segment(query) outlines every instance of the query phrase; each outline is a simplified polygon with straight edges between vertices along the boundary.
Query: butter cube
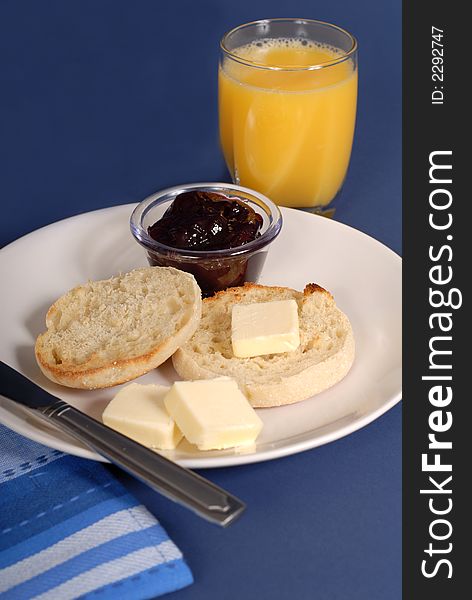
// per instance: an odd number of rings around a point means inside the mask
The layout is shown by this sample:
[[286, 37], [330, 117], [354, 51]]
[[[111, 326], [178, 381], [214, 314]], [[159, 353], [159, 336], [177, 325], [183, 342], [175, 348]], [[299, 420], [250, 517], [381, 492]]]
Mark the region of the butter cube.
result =
[[253, 444], [262, 429], [262, 422], [234, 380], [225, 377], [208, 380], [175, 382], [164, 400], [165, 406], [189, 442], [195, 444], [200, 450], [223, 449], [238, 446]]
[[300, 343], [298, 315], [298, 306], [294, 299], [250, 304], [234, 304], [232, 311], [232, 342], [233, 352], [236, 357], [244, 358], [270, 354], [274, 354], [293, 351], [297, 349]]
[[121, 389], [110, 402], [103, 413], [102, 420], [108, 426], [144, 445], [151, 448], [163, 449], [174, 449], [178, 444], [183, 436], [166, 410], [163, 399], [169, 390], [167, 386], [153, 385], [144, 385], [133, 383]]

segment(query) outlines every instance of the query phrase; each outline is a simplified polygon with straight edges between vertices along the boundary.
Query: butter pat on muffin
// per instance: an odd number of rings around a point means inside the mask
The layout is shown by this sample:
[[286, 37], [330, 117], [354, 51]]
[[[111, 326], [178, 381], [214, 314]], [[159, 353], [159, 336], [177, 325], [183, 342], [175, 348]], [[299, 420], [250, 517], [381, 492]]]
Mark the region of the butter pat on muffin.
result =
[[296, 350], [300, 344], [298, 313], [297, 302], [293, 299], [247, 304], [242, 303], [232, 306], [232, 318], [231, 331], [233, 352], [236, 357], [243, 358], [248, 358], [256, 356], [289, 352]]

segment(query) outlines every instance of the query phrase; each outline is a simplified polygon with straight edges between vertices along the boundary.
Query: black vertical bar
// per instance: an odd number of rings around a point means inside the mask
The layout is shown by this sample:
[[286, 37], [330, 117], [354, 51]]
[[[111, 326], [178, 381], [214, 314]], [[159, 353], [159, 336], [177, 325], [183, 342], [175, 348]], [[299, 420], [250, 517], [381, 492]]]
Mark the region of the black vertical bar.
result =
[[404, 421], [403, 456], [404, 485], [403, 518], [403, 598], [408, 599], [443, 599], [464, 598], [472, 595], [466, 583], [470, 551], [465, 544], [470, 521], [465, 519], [465, 504], [470, 505], [470, 497], [466, 490], [471, 451], [465, 439], [472, 438], [471, 422], [467, 416], [472, 399], [466, 371], [472, 371], [470, 304], [466, 290], [472, 263], [472, 253], [467, 242], [472, 232], [467, 233], [472, 195], [466, 187], [466, 173], [472, 170], [472, 149], [464, 146], [470, 134], [472, 111], [468, 97], [472, 72], [470, 59], [471, 47], [468, 19], [460, 2], [430, 1], [403, 2], [403, 99], [403, 152], [404, 260], [403, 283], [404, 319]]

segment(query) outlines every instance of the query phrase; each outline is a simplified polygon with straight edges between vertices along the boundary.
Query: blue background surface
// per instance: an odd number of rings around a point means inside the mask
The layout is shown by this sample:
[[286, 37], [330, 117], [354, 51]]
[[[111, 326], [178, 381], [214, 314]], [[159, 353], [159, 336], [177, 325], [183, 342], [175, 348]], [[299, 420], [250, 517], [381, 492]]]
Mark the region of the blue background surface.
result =
[[[349, 0], [292, 1], [266, 0], [213, 1], [103, 0], [0, 0], [0, 170], [2, 218], [0, 222], [0, 241], [3, 245], [49, 222], [94, 209], [137, 201], [166, 185], [205, 180], [229, 180], [218, 145], [216, 98], [216, 74], [219, 38], [229, 28], [253, 19], [286, 16], [314, 18], [333, 22], [351, 31], [359, 40], [360, 89], [357, 129], [349, 173], [337, 208], [336, 219], [368, 233], [400, 253], [401, 242], [401, 1]], [[207, 476], [243, 498], [249, 505], [244, 518], [226, 530], [218, 530], [125, 477], [119, 477], [156, 514], [186, 556], [197, 583], [173, 595], [176, 600], [260, 598], [283, 599], [389, 600], [401, 598], [401, 410], [399, 405], [365, 429], [327, 446], [266, 463], [203, 472]]]

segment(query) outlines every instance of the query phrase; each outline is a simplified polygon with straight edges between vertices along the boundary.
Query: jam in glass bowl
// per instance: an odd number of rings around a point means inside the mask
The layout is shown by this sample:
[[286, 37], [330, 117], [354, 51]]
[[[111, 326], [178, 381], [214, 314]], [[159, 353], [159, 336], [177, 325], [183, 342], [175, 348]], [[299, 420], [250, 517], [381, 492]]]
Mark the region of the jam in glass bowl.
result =
[[137, 205], [130, 218], [131, 232], [138, 243], [145, 249], [149, 264], [153, 266], [169, 266], [194, 274], [204, 296], [210, 296], [217, 291], [230, 287], [242, 285], [247, 281], [254, 282], [258, 279], [267, 255], [269, 245], [279, 233], [282, 225], [282, 216], [278, 207], [264, 195], [238, 185], [222, 183], [200, 183], [172, 187], [153, 194]]

